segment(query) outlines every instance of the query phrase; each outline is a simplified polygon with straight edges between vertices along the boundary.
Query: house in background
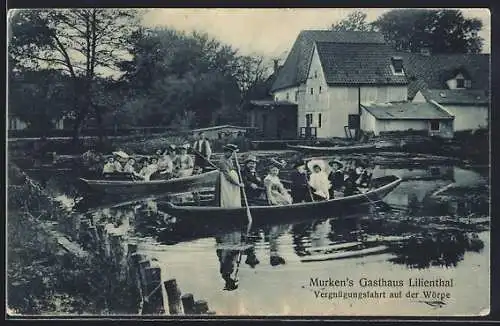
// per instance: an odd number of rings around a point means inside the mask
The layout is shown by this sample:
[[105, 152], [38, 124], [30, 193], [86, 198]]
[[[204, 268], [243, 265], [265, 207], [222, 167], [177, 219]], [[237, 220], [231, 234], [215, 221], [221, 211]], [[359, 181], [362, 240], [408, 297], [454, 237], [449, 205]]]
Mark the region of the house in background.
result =
[[453, 130], [454, 116], [448, 112], [436, 103], [430, 103], [424, 102], [420, 103], [406, 102], [378, 103], [364, 103], [361, 105], [362, 109], [361, 120], [361, 129], [365, 132], [371, 133], [376, 136], [396, 131], [422, 131], [431, 136], [438, 136], [444, 138], [452, 138], [454, 134]]
[[473, 130], [489, 127], [490, 99], [490, 54], [444, 54], [430, 55], [427, 50], [424, 54], [414, 53], [401, 54], [409, 81], [408, 92], [409, 99], [415, 102], [435, 102], [442, 106], [455, 117], [454, 126], [454, 131]]
[[359, 129], [361, 102], [373, 101], [380, 102], [403, 101], [407, 99], [407, 81], [404, 71], [402, 58], [394, 55], [394, 51], [385, 42], [382, 34], [373, 32], [338, 32], [313, 30], [300, 33], [291, 50], [271, 89], [275, 102], [286, 101], [297, 104], [297, 134], [303, 138], [314, 134], [319, 138], [346, 137], [352, 129]]

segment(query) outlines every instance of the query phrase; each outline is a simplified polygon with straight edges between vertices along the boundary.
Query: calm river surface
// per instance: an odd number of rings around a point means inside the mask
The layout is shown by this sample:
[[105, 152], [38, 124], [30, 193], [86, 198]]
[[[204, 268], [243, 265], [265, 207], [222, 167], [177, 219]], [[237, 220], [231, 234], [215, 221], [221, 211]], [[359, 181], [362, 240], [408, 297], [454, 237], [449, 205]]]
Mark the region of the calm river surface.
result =
[[[123, 205], [96, 207], [92, 205], [74, 207], [71, 214], [83, 214], [97, 221], [107, 221], [109, 231], [125, 234], [129, 241], [137, 242], [139, 251], [157, 259], [163, 267], [164, 279], [175, 278], [182, 292], [194, 293], [195, 299], [204, 299], [218, 315], [473, 315], [488, 313], [489, 305], [489, 256], [490, 246], [488, 170], [469, 170], [454, 166], [399, 167], [375, 166], [374, 177], [393, 174], [402, 177], [404, 181], [384, 199], [384, 204], [338, 216], [333, 211], [329, 219], [311, 219], [293, 224], [269, 225], [251, 230], [248, 245], [238, 266], [238, 245], [242, 230], [214, 229], [202, 222], [195, 228], [186, 229], [178, 226], [173, 218], [162, 212], [162, 203], [169, 200], [180, 200], [179, 196], [137, 201]], [[48, 189], [64, 203], [71, 206], [71, 199], [79, 195], [72, 183], [75, 178], [58, 174], [45, 174], [44, 181]], [[225, 283], [221, 273], [230, 272], [233, 279], [237, 269], [238, 289], [231, 291], [223, 290]], [[414, 282], [430, 280], [453, 286], [410, 287], [410, 278]], [[34, 173], [35, 178], [40, 178], [40, 173]]]

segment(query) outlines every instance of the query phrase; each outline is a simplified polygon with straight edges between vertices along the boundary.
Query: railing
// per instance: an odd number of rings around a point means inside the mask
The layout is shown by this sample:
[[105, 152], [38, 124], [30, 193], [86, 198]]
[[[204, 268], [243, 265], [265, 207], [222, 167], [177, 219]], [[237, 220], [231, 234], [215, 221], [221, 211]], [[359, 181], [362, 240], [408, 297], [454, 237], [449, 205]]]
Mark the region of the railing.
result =
[[300, 129], [300, 133], [299, 137], [302, 139], [316, 139], [317, 137], [317, 127], [301, 127]]

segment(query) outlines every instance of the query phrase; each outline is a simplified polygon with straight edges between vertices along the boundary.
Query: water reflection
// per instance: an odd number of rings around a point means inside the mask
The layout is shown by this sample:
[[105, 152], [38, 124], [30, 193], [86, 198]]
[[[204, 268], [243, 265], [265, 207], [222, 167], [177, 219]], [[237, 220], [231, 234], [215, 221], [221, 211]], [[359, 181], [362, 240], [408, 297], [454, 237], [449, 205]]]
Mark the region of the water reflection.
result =
[[[123, 233], [148, 242], [157, 250], [168, 255], [182, 247], [190, 266], [207, 263], [206, 268], [213, 270], [221, 283], [214, 283], [217, 290], [236, 290], [241, 269], [259, 271], [268, 268], [275, 270], [289, 270], [301, 265], [305, 276], [308, 272], [309, 262], [383, 254], [385, 264], [395, 264], [412, 268], [429, 268], [433, 266], [455, 267], [463, 260], [466, 252], [481, 252], [485, 245], [478, 235], [481, 231], [489, 231], [489, 191], [486, 177], [475, 171], [446, 166], [432, 166], [413, 168], [378, 166], [374, 171], [374, 177], [392, 174], [401, 176], [405, 180], [380, 203], [365, 210], [348, 212], [342, 215], [332, 212], [329, 218], [316, 219], [312, 216], [305, 216], [304, 220], [289, 224], [265, 223], [251, 229], [248, 235], [245, 230], [246, 225], [236, 226], [213, 225], [202, 221], [184, 221], [162, 212], [162, 202], [173, 201], [179, 204], [189, 204], [201, 196], [191, 193], [158, 197], [116, 200], [107, 204], [102, 201], [82, 201], [74, 212], [92, 220], [94, 224], [105, 223], [109, 231]], [[73, 193], [60, 175], [46, 179], [47, 186], [59, 193]], [[191, 261], [195, 250], [201, 252], [211, 262]], [[169, 258], [168, 266], [178, 265], [185, 268], [177, 258]], [[202, 247], [194, 245], [198, 239], [207, 239]]]

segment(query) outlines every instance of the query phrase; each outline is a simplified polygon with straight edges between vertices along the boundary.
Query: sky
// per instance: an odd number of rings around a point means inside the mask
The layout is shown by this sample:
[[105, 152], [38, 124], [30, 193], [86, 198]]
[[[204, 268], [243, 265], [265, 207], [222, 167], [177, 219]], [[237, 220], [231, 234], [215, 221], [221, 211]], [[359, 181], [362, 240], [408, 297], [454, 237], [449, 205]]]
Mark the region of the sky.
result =
[[[171, 8], [169, 9], [153, 9], [144, 16], [143, 25], [148, 26], [166, 26], [188, 32], [196, 30], [205, 32], [223, 42], [231, 45], [240, 50], [241, 54], [250, 55], [262, 55], [268, 58], [277, 58], [284, 60], [300, 31], [307, 29], [328, 29], [330, 25], [344, 18], [357, 8], [343, 8], [335, 9], [331, 8], [257, 9], [230, 8], [210, 9], [188, 8]], [[483, 53], [490, 53], [490, 44], [491, 24], [490, 13], [488, 9], [461, 9], [466, 18], [480, 18], [483, 23], [483, 29], [479, 34], [484, 40]], [[393, 9], [377, 8], [361, 9], [367, 13], [367, 21], [371, 22], [384, 13]]]

